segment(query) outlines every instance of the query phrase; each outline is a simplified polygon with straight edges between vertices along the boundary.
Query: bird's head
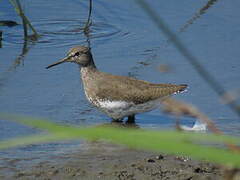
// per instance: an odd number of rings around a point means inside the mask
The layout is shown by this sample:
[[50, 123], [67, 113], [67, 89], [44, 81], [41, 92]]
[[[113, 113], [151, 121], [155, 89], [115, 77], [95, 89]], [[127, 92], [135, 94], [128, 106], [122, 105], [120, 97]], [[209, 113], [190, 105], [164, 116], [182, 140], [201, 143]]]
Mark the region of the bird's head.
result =
[[87, 66], [90, 62], [91, 64], [92, 59], [91, 55], [90, 48], [83, 46], [75, 46], [68, 51], [67, 56], [60, 60], [46, 67], [47, 69], [62, 63], [67, 62], [73, 62], [78, 64], [82, 66]]

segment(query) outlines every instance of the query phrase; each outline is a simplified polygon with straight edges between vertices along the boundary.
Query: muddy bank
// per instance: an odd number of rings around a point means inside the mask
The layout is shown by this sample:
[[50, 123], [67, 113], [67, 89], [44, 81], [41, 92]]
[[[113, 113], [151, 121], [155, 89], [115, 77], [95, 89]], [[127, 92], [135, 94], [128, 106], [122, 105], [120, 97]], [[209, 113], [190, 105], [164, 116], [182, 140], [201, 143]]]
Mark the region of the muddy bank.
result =
[[205, 162], [201, 162], [187, 158], [168, 155], [161, 153], [155, 153], [135, 150], [115, 145], [99, 142], [95, 142], [93, 143], [84, 143], [84, 148], [71, 153], [66, 153], [59, 155], [53, 155], [53, 157], [43, 161], [33, 162], [30, 159], [22, 164], [20, 159], [14, 161], [12, 158], [11, 160], [6, 159], [8, 166], [0, 168], [0, 179], [19, 179], [23, 180], [30, 179], [28, 180], [39, 179], [115, 179], [139, 179], [147, 180], [145, 179], [191, 180], [211, 180], [222, 179], [223, 173], [218, 166]]

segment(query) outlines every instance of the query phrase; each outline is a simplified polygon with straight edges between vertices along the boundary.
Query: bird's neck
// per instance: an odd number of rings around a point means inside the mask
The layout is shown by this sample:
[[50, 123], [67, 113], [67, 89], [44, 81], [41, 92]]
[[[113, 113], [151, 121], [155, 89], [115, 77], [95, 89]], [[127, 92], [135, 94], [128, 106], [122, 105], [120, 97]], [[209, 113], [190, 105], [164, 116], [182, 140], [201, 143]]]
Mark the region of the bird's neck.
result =
[[91, 78], [92, 75], [93, 77], [95, 73], [98, 72], [97, 68], [95, 64], [91, 53], [89, 55], [89, 59], [88, 63], [84, 66], [80, 66], [80, 70], [82, 78], [85, 79]]
[[83, 69], [85, 67], [86, 68], [93, 69], [97, 69], [93, 59], [93, 57], [91, 53], [92, 52], [89, 52], [88, 57], [89, 61], [88, 62], [84, 67], [83, 65]]

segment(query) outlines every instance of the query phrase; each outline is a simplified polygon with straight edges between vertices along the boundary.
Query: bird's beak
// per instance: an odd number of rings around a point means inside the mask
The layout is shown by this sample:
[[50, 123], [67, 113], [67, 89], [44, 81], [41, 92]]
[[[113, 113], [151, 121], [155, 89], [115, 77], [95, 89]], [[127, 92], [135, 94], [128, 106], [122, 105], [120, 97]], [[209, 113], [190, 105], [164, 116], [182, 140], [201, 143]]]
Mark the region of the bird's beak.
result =
[[68, 57], [66, 57], [62, 59], [46, 67], [46, 69], [48, 69], [59, 64], [61, 64], [65, 62], [68, 62], [70, 58]]

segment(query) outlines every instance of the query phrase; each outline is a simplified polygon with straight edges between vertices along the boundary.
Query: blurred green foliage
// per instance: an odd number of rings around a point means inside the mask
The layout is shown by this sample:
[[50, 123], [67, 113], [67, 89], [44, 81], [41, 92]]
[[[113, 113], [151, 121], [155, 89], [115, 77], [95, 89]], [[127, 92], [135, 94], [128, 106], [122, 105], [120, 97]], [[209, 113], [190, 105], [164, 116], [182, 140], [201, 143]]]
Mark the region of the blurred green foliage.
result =
[[[0, 118], [10, 120], [35, 128], [47, 131], [49, 133], [16, 138], [3, 141], [0, 142], [0, 149], [4, 149], [21, 145], [25, 145], [35, 143], [40, 143], [53, 141], [70, 140], [76, 139], [95, 140], [104, 140], [109, 142], [128, 146], [132, 148], [145, 150], [149, 150], [157, 152], [163, 152], [171, 154], [189, 156], [193, 158], [236, 167], [240, 167], [240, 154], [235, 152], [230, 151], [222, 147], [225, 143], [229, 143], [240, 144], [240, 139], [236, 137], [221, 135], [205, 134], [184, 132], [172, 131], [158, 131], [127, 128], [119, 128], [107, 126], [91, 127], [80, 127], [80, 128], [69, 126], [58, 125], [49, 121], [33, 118], [10, 115], [0, 114]], [[217, 144], [222, 146], [210, 146], [211, 143]]]

